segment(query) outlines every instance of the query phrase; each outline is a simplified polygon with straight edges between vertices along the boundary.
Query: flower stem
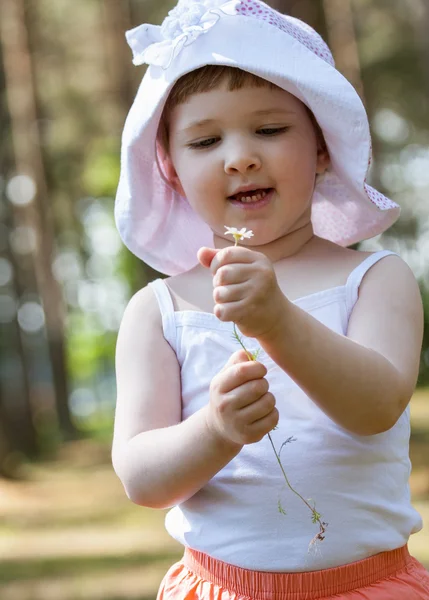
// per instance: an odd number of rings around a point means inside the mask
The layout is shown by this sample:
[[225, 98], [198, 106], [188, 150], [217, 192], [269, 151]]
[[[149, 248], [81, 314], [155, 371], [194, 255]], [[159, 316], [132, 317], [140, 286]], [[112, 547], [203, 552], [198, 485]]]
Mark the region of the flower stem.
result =
[[268, 437], [272, 447], [278, 463], [282, 472], [287, 485], [293, 493], [297, 495], [308, 508], [312, 514], [312, 522], [319, 524], [320, 531], [314, 539], [314, 541], [317, 539], [323, 540], [326, 529], [327, 524], [321, 521], [321, 516], [309, 503], [298, 491], [293, 488], [289, 481], [283, 466], [279, 455], [276, 450], [270, 433], [267, 433]]
[[[313, 508], [305, 498], [296, 490], [293, 487], [290, 483], [284, 468], [282, 464], [280, 456], [276, 449], [270, 433], [267, 433], [268, 437], [281, 470], [286, 483], [289, 488], [295, 495], [299, 497], [312, 513], [312, 523], [318, 523], [319, 527], [319, 532], [313, 539], [311, 543], [315, 542], [318, 540], [322, 541], [326, 530], [327, 524], [321, 520], [321, 514], [316, 511], [315, 507]], [[241, 338], [236, 329], [236, 324], [233, 323], [234, 336], [248, 356], [249, 360], [256, 360], [255, 356], [247, 350]]]
[[[321, 520], [321, 514], [316, 511], [315, 507], [313, 508], [307, 500], [293, 488], [289, 481], [281, 461], [280, 454], [277, 452], [270, 433], [267, 433], [268, 437], [281, 470], [287, 485], [292, 492], [299, 497], [312, 513], [312, 523], [318, 523], [319, 527], [319, 532], [311, 541], [310, 546], [318, 540], [323, 541], [326, 530], [327, 524]], [[235, 323], [233, 323], [234, 338], [237, 340], [245, 352], [249, 360], [253, 361], [257, 360], [258, 352], [252, 353], [247, 350], [240, 335], [238, 334]], [[235, 241], [234, 246], [238, 246], [238, 241], [242, 239], [242, 237], [239, 233], [233, 234]], [[280, 499], [279, 502], [279, 510], [284, 514], [286, 514], [284, 510], [281, 506]]]

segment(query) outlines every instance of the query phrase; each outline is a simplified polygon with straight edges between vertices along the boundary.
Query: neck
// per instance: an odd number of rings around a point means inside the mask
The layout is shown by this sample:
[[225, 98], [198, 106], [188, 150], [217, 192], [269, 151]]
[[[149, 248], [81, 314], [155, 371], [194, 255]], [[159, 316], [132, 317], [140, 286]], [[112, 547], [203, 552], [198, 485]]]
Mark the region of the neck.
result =
[[[297, 254], [305, 247], [311, 246], [312, 242], [316, 242], [317, 238], [314, 233], [311, 221], [303, 226], [267, 244], [261, 245], [251, 245], [251, 240], [242, 240], [241, 245], [262, 253], [269, 258], [272, 264]], [[215, 248], [225, 248], [234, 245], [234, 242], [214, 234], [214, 242]]]

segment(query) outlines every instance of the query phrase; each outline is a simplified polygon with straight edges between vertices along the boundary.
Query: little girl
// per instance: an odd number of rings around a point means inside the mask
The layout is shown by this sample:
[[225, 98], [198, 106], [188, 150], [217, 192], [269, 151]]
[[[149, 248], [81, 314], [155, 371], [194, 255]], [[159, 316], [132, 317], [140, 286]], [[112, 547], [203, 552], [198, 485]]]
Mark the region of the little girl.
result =
[[125, 126], [116, 213], [118, 228], [127, 247], [148, 264], [171, 277], [156, 280], [134, 295], [125, 312], [117, 343], [117, 405], [113, 451], [113, 465], [131, 501], [150, 508], [171, 508], [165, 520], [169, 533], [185, 547], [183, 559], [169, 570], [161, 585], [157, 600], [300, 600], [342, 598], [349, 600], [429, 600], [429, 573], [407, 552], [408, 537], [422, 528], [421, 518], [409, 503], [409, 403], [417, 378], [422, 336], [422, 305], [417, 284], [405, 262], [389, 251], [370, 253], [347, 248], [386, 230], [399, 216], [399, 207], [365, 183], [371, 154], [368, 119], [357, 93], [335, 68], [332, 55], [318, 34], [299, 20], [280, 14], [258, 0], [181, 0], [160, 27], [145, 24], [127, 33], [136, 63], [149, 65]]

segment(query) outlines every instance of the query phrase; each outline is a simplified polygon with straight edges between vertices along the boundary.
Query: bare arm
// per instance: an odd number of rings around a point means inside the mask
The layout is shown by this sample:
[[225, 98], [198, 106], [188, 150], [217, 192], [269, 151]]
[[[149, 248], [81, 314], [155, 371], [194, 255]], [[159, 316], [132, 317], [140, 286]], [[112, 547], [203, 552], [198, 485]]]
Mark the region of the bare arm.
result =
[[338, 424], [356, 434], [369, 435], [385, 431], [393, 426], [406, 407], [413, 393], [417, 378], [423, 330], [423, 317], [422, 304], [417, 282], [407, 265], [398, 257], [387, 257], [370, 269], [362, 282], [359, 298], [350, 319], [347, 337], [338, 334], [298, 307], [284, 299], [284, 317], [272, 333], [260, 338], [261, 345], [279, 366], [284, 369], [321, 409]]
[[[258, 429], [258, 419], [264, 421], [261, 411], [255, 415], [256, 424], [251, 426], [247, 437], [232, 439], [234, 435], [223, 429], [215, 416], [223, 413], [227, 421], [234, 420], [228, 412], [233, 402], [227, 401], [228, 394], [235, 393], [231, 400], [251, 397], [253, 387], [253, 399], [266, 396], [265, 404], [272, 404], [268, 411], [272, 414], [274, 405], [267, 392], [268, 387], [263, 378], [266, 373], [265, 367], [259, 363], [248, 363], [244, 353], [235, 353], [219, 376], [212, 381], [211, 403], [181, 423], [181, 399], [180, 370], [175, 353], [163, 337], [161, 317], [157, 303], [150, 288], [145, 288], [133, 297], [125, 312], [118, 337], [116, 359], [117, 389], [117, 404], [112, 455], [114, 468], [124, 487], [129, 498], [135, 503], [155, 508], [164, 508], [187, 500], [200, 489], [241, 450], [243, 443], [250, 443], [267, 432]], [[272, 418], [266, 427], [273, 427], [277, 419]], [[251, 406], [240, 408], [242, 414]], [[237, 393], [237, 389], [243, 390], [241, 395]]]
[[114, 445], [113, 462], [115, 470], [122, 482], [128, 497], [137, 504], [153, 508], [167, 508], [185, 501], [198, 491], [241, 450], [241, 446], [227, 444], [207, 427], [205, 411], [201, 410], [182, 423], [159, 429], [142, 432], [132, 438], [122, 446]]
[[185, 500], [197, 491], [239, 451], [240, 447], [228, 447], [207, 428], [205, 416], [202, 410], [186, 421], [181, 423], [181, 397], [179, 364], [172, 349], [163, 337], [161, 317], [157, 303], [150, 288], [145, 288], [132, 299], [125, 312], [118, 338], [116, 355], [117, 401], [112, 457], [115, 471], [121, 480], [128, 496], [135, 503], [155, 508], [163, 508]]

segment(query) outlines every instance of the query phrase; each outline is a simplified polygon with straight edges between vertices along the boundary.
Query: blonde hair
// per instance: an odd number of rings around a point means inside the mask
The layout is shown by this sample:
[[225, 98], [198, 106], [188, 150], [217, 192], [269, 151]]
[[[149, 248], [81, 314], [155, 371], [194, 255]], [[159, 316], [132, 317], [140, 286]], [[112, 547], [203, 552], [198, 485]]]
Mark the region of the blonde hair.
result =
[[[219, 65], [207, 65], [182, 76], [173, 86], [163, 110], [158, 131], [158, 141], [164, 152], [168, 153], [169, 145], [169, 120], [172, 110], [177, 106], [186, 102], [188, 98], [195, 94], [207, 92], [216, 89], [226, 80], [229, 92], [247, 87], [269, 87], [273, 89], [278, 88], [276, 85], [258, 76], [239, 68]], [[317, 139], [318, 150], [327, 151], [326, 143], [321, 129], [310, 109], [304, 105], [314, 126]]]

